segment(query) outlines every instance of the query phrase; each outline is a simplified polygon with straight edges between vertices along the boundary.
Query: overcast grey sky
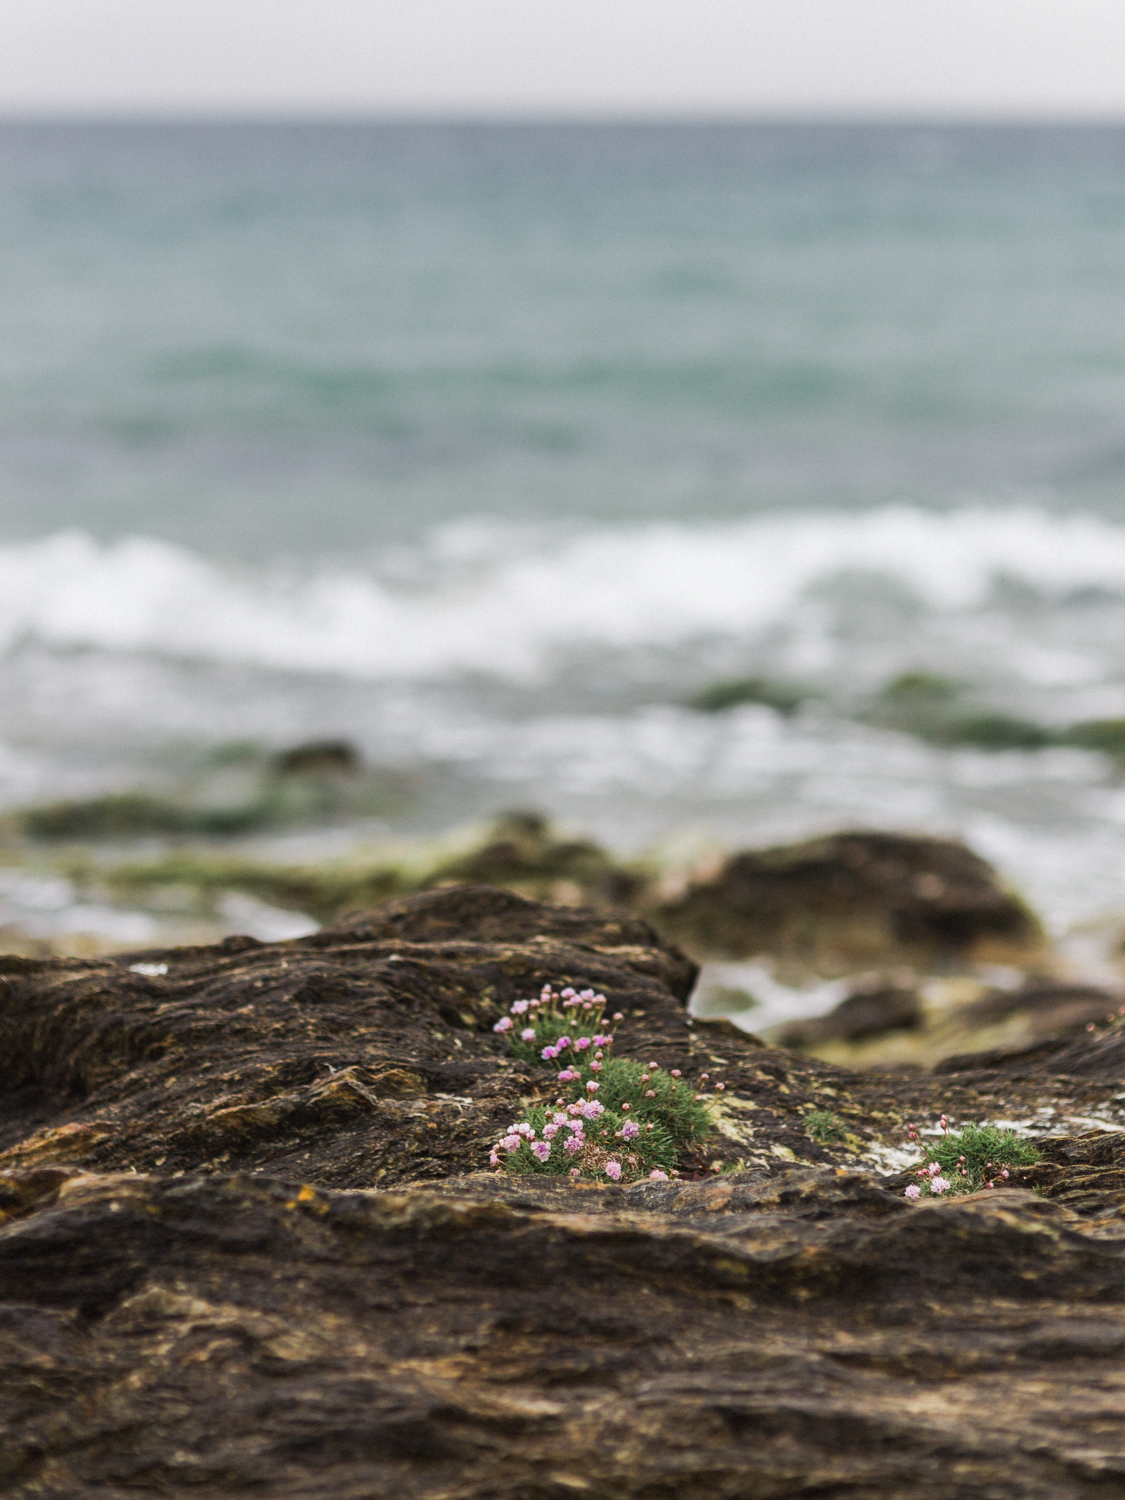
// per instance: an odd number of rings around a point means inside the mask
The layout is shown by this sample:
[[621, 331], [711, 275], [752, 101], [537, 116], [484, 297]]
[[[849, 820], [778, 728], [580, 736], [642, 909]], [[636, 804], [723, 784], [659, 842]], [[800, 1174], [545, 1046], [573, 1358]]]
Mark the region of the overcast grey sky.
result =
[[880, 114], [1125, 117], [1125, 0], [0, 0], [0, 113], [346, 114], [514, 116]]

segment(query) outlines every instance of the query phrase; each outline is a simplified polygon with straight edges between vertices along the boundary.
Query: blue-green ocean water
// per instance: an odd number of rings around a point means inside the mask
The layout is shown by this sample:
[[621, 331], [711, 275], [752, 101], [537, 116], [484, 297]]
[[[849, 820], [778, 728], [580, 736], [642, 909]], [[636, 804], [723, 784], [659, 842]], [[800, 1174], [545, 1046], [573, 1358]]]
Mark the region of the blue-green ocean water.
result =
[[[1088, 128], [3, 124], [0, 141], [0, 796], [11, 803], [168, 777], [221, 741], [349, 735], [373, 762], [409, 770], [421, 792], [401, 827], [429, 827], [519, 804], [541, 807], [624, 849], [691, 837], [729, 846], [859, 823], [960, 833], [997, 861], [1058, 922], [1125, 904], [1125, 800], [1109, 762], [1084, 752], [944, 750], [857, 721], [883, 682], [906, 669], [954, 675], [978, 705], [1051, 723], [1125, 713], [1125, 130]], [[758, 705], [710, 718], [682, 706], [708, 680], [751, 672], [795, 682], [818, 695], [792, 719]]]

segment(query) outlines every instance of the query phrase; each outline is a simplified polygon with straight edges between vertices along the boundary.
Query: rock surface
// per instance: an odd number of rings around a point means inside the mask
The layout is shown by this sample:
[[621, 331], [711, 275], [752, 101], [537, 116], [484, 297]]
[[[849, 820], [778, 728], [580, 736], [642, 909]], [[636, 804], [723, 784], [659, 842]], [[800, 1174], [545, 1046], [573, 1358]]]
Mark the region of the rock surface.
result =
[[[458, 887], [394, 902], [313, 937], [271, 946], [246, 941], [90, 962], [5, 960], [0, 1025], [4, 1109], [0, 1185], [0, 1467], [6, 1495], [121, 1500], [139, 1495], [544, 1500], [577, 1495], [653, 1500], [798, 1496], [1109, 1497], [1125, 1487], [1125, 1123], [1122, 1042], [1116, 1027], [1040, 1057], [937, 1076], [853, 1074], [686, 1017], [694, 967], [638, 920], [539, 905], [486, 887]], [[491, 1024], [509, 1003], [549, 980], [597, 985], [624, 1014], [620, 1052], [726, 1082], [705, 1159], [683, 1163], [685, 1181], [616, 1187], [480, 1172], [489, 1140], [543, 1084], [544, 1074], [512, 1062]], [[1035, 1121], [1057, 1133], [1015, 1188], [910, 1207], [899, 1175], [907, 1119], [930, 1124], [943, 1109], [956, 1118]], [[818, 1145], [801, 1123], [810, 1109], [835, 1112], [846, 1139]]]

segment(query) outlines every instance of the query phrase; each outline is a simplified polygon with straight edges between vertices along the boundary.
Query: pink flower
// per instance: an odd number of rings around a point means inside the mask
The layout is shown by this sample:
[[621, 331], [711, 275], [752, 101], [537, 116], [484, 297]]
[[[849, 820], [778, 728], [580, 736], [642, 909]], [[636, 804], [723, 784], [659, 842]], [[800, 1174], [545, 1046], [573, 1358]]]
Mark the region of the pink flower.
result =
[[575, 1133], [581, 1135], [584, 1128], [581, 1119], [574, 1119], [566, 1121], [566, 1128]]
[[534, 1028], [526, 1028], [520, 1033], [521, 1039], [525, 1042], [531, 1042], [535, 1040], [536, 1034]]
[[500, 1164], [499, 1158], [494, 1149], [489, 1156], [490, 1165], [494, 1167]]
[[935, 1194], [943, 1194], [950, 1190], [951, 1184], [944, 1177], [938, 1176], [932, 1178], [930, 1184], [931, 1192]]
[[621, 1164], [615, 1161], [611, 1160], [606, 1163], [605, 1168], [606, 1174], [615, 1182], [619, 1180], [621, 1175]]
[[585, 1143], [584, 1138], [581, 1134], [573, 1134], [564, 1143], [564, 1149], [569, 1153], [573, 1154], [581, 1150]]
[[575, 996], [577, 994], [573, 988], [569, 986], [560, 991], [561, 998], [567, 999]]
[[564, 1082], [577, 1081], [580, 1077], [579, 1071], [569, 1067], [558, 1073], [557, 1077], [558, 1081]]
[[509, 1030], [513, 1027], [513, 1023], [510, 1017], [502, 1017], [493, 1027], [494, 1032], [503, 1033]]
[[621, 1012], [614, 1012], [612, 1018], [615, 1021], [624, 1021], [624, 1014]]
[[557, 1123], [550, 1123], [544, 1126], [543, 1133], [544, 1139], [548, 1141], [553, 1140], [560, 1127]]
[[904, 1194], [907, 1199], [914, 1201], [920, 1198], [921, 1194], [921, 1190], [916, 1184], [911, 1184], [904, 1190]]
[[725, 1088], [725, 1084], [722, 1082], [717, 1082], [715, 1085], [715, 1089], [718, 1091], [723, 1091]]
[[564, 1035], [557, 1039], [555, 1044], [558, 1051], [564, 1050], [572, 1045], [571, 1037]]
[[632, 1106], [628, 1102], [624, 1102], [621, 1106], [622, 1112], [628, 1112]]
[[557, 1058], [561, 1049], [557, 1046], [548, 1045], [541, 1050], [541, 1057], [545, 1060], [552, 1060]]
[[658, 1068], [658, 1064], [655, 1062], [650, 1062], [648, 1065], [648, 1069], [651, 1071], [656, 1071]]
[[581, 1051], [587, 1050], [591, 1044], [591, 1039], [588, 1037], [579, 1037], [574, 1044], [576, 1050]]
[[599, 1083], [595, 1080], [589, 1080], [586, 1085], [586, 1091], [591, 1094], [595, 1094], [599, 1088]]
[[647, 1132], [652, 1132], [655, 1128], [654, 1124], [649, 1123], [646, 1127]]
[[505, 1151], [512, 1152], [518, 1149], [521, 1143], [521, 1136], [514, 1134], [509, 1134], [498, 1143]]
[[535, 1143], [532, 1147], [532, 1152], [540, 1162], [546, 1162], [550, 1155], [551, 1148], [549, 1143], [545, 1141], [541, 1141]]
[[618, 1133], [622, 1138], [627, 1140], [635, 1138], [640, 1132], [640, 1128], [634, 1120], [626, 1120]]
[[517, 1015], [522, 1015], [528, 1010], [530, 1003], [528, 1000], [517, 1000], [510, 1008], [512, 1014]]
[[650, 1098], [655, 1098], [656, 1096], [654, 1090], [649, 1089], [645, 1091], [645, 1097]]
[[599, 1034], [594, 1036], [593, 1041], [594, 1046], [599, 1048], [607, 1046], [611, 1044], [613, 1040], [612, 1035], [604, 1034]]
[[569, 1176], [573, 1178], [578, 1177], [580, 1174], [578, 1168], [571, 1168], [569, 1172]]
[[589, 1064], [591, 1071], [598, 1072], [603, 1071], [603, 1065], [599, 1060], [594, 1060]]
[[669, 1179], [666, 1173], [658, 1169], [653, 1169], [649, 1175], [649, 1180], [656, 1181], [668, 1181]]
[[584, 1103], [581, 1107], [582, 1116], [587, 1119], [596, 1119], [605, 1112], [604, 1106], [595, 1100], [591, 1100]]
[[681, 1070], [677, 1069], [673, 1069], [671, 1072], [671, 1076], [675, 1078], [680, 1078], [682, 1075]]

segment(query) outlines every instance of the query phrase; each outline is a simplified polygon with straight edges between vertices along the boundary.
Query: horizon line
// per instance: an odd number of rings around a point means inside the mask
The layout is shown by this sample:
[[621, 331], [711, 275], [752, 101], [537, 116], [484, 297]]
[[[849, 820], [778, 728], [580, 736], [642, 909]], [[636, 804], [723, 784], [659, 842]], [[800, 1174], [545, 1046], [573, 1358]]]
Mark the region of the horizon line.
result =
[[895, 111], [823, 110], [612, 112], [474, 111], [279, 109], [181, 110], [125, 107], [116, 110], [102, 109], [0, 111], [0, 126], [68, 125], [79, 126], [177, 125], [192, 126], [336, 126], [657, 128], [664, 127], [725, 128], [753, 127], [866, 128], [1125, 128], [1125, 108], [1116, 113], [1100, 112]]

